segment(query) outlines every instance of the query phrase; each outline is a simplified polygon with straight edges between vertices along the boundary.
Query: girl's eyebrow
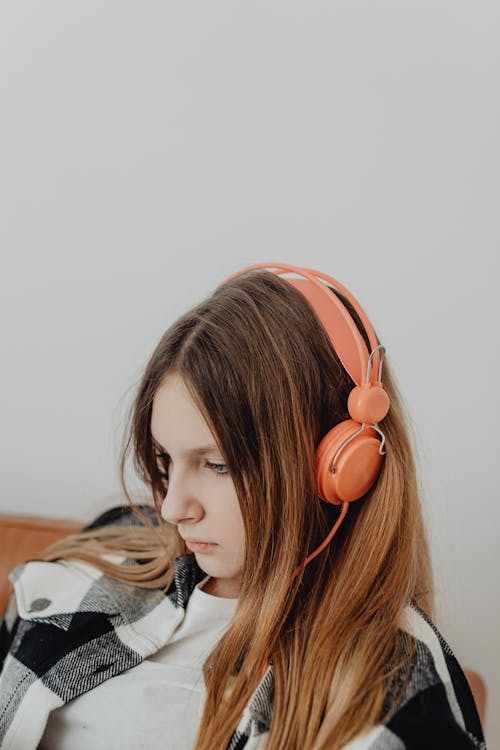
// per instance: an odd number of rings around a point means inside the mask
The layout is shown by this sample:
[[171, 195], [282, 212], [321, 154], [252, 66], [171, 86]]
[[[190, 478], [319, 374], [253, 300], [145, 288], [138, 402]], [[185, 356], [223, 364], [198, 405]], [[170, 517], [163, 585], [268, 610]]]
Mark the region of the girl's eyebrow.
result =
[[[202, 455], [207, 454], [213, 452], [220, 452], [216, 444], [208, 444], [210, 445], [201, 446], [193, 448], [183, 452], [183, 456], [196, 455]], [[164, 451], [163, 447], [153, 438], [152, 438], [155, 448], [160, 451], [161, 455], [168, 455], [168, 453]]]

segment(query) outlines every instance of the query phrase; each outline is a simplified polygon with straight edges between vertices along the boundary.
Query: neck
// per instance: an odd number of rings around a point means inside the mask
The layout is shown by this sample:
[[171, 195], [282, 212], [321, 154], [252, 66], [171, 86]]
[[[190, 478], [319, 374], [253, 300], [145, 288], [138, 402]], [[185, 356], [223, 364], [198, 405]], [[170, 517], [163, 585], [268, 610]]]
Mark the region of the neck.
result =
[[203, 586], [202, 589], [205, 593], [222, 598], [237, 599], [239, 594], [239, 582], [231, 579], [220, 579], [211, 577]]

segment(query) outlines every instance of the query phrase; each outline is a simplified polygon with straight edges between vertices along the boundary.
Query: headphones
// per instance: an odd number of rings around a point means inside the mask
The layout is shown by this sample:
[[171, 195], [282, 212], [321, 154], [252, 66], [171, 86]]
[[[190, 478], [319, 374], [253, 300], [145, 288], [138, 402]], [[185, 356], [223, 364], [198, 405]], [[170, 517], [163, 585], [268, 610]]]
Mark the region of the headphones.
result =
[[[338, 423], [323, 437], [316, 449], [315, 456], [317, 494], [323, 501], [337, 505], [344, 505], [360, 498], [373, 486], [379, 475], [383, 463], [385, 436], [377, 425], [388, 413], [390, 401], [381, 381], [381, 375], [385, 349], [378, 341], [370, 321], [353, 295], [335, 279], [319, 271], [280, 263], [271, 264], [257, 263], [246, 267], [228, 277], [228, 281], [250, 271], [264, 268], [278, 275], [293, 273], [303, 278], [284, 279], [302, 293], [316, 314], [343, 366], [356, 385], [349, 394], [347, 406], [351, 419]], [[370, 354], [355, 322], [343, 303], [322, 281], [329, 284], [349, 301], [361, 320], [370, 343]]]

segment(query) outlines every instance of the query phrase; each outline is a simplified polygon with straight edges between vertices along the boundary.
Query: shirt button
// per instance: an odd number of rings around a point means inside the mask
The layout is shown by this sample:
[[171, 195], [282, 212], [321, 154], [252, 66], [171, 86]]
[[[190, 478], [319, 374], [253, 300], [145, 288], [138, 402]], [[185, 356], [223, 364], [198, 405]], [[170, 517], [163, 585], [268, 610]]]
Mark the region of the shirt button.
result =
[[31, 602], [29, 612], [36, 612], [41, 611], [47, 608], [51, 604], [51, 600], [46, 598], [37, 598]]

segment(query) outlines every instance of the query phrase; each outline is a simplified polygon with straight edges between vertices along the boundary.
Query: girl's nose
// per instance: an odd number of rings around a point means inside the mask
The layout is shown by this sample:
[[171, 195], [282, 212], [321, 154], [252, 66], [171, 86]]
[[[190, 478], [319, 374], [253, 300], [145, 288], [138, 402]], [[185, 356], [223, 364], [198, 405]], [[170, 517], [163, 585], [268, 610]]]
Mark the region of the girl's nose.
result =
[[170, 477], [168, 488], [161, 507], [161, 515], [163, 519], [172, 524], [177, 525], [185, 521], [199, 521], [203, 516], [203, 508], [196, 496], [190, 489], [187, 481], [180, 478], [176, 478]]

